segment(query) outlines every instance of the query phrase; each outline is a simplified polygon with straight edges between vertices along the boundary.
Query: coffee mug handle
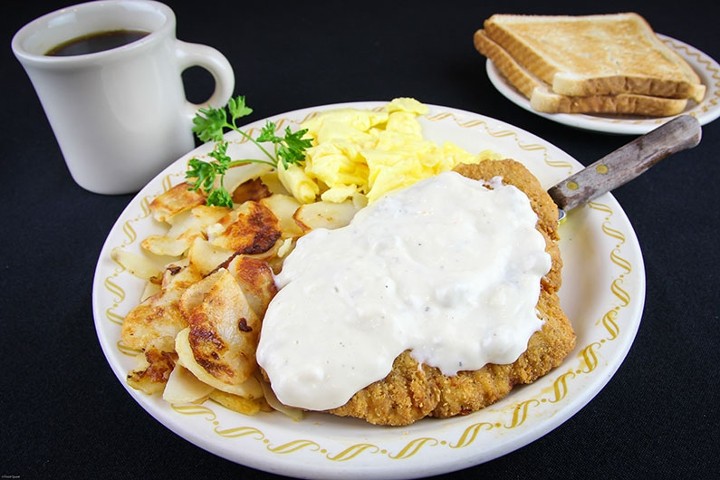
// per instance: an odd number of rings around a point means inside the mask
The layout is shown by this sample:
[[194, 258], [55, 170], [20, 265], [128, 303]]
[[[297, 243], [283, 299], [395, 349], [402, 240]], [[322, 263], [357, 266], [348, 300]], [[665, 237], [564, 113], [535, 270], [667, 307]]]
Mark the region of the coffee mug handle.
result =
[[187, 115], [190, 120], [194, 117], [198, 109], [206, 106], [221, 107], [227, 103], [234, 91], [234, 73], [231, 65], [224, 55], [217, 50], [209, 46], [176, 40], [176, 55], [180, 73], [190, 67], [200, 67], [205, 69], [213, 76], [215, 83], [215, 88], [210, 98], [201, 104], [197, 104], [187, 101]]

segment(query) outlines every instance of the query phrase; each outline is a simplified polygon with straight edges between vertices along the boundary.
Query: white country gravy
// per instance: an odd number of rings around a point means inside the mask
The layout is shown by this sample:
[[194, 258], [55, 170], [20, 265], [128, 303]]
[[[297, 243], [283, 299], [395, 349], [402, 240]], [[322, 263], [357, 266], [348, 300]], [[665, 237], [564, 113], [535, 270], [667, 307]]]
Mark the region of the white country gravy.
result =
[[267, 373], [277, 397], [283, 404], [313, 410], [324, 410], [344, 405], [357, 391], [389, 374], [395, 357], [407, 349], [417, 361], [439, 368], [447, 376], [462, 370], [476, 370], [488, 363], [513, 363], [527, 347], [529, 337], [543, 325], [536, 312], [541, 278], [550, 271], [551, 257], [546, 253], [544, 237], [535, 229], [537, 218], [526, 195], [515, 187], [503, 185], [498, 177], [486, 185], [449, 171], [385, 196], [359, 212], [349, 226], [335, 230], [317, 229], [302, 237], [275, 279], [280, 290], [270, 304], [264, 319], [256, 358]]

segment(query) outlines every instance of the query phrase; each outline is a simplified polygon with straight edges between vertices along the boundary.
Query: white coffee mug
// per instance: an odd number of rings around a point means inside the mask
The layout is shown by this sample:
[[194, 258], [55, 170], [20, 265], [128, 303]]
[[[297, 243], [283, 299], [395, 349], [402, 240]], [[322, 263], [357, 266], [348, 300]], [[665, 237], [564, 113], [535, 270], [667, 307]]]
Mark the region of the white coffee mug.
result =
[[[183, 42], [176, 39], [176, 22], [174, 13], [167, 5], [150, 0], [101, 0], [69, 7], [44, 15], [21, 28], [12, 39], [12, 50], [30, 78], [47, 116], [73, 179], [83, 188], [100, 194], [120, 194], [136, 192], [169, 164], [193, 148], [192, 118], [201, 106], [224, 106], [234, 91], [234, 75], [231, 65], [220, 52], [208, 46]], [[119, 30], [137, 30], [148, 32], [146, 36], [128, 44], [95, 53], [66, 56], [47, 56], [47, 52], [69, 40], [98, 33]], [[202, 67], [211, 73], [215, 82], [214, 93], [201, 105], [187, 101], [181, 71], [194, 66]]]

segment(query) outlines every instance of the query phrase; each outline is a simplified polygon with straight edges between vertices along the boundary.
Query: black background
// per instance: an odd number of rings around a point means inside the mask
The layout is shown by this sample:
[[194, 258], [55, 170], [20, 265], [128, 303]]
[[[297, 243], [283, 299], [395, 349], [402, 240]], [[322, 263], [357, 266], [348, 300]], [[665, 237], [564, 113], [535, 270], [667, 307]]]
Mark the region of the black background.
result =
[[[126, 392], [111, 371], [98, 344], [91, 311], [91, 283], [98, 254], [111, 227], [132, 196], [101, 196], [86, 192], [72, 181], [32, 86], [10, 49], [11, 35], [27, 21], [72, 2], [54, 1], [23, 2], [12, 0], [2, 8], [2, 74], [0, 231], [0, 475], [27, 478], [281, 478], [221, 459], [180, 438], [150, 417]], [[587, 165], [633, 138], [578, 130], [543, 119], [511, 104], [492, 87], [485, 73], [484, 60], [472, 47], [472, 33], [493, 13], [569, 14], [638, 11], [657, 31], [690, 44], [720, 60], [719, 4], [674, 1], [576, 2], [567, 1], [323, 2], [206, 1], [169, 3], [177, 14], [179, 39], [216, 46], [235, 68], [237, 94], [244, 94], [255, 111], [252, 120], [300, 108], [346, 101], [389, 100], [398, 96], [412, 96], [423, 102], [468, 110], [503, 120], [544, 138]], [[718, 421], [720, 366], [719, 251], [720, 121], [705, 126], [700, 146], [678, 154], [614, 193], [634, 226], [644, 253], [648, 294], [641, 326], [624, 364], [596, 398], [564, 424], [534, 443], [490, 462], [446, 476], [454, 478], [720, 478]], [[184, 75], [190, 99], [201, 102], [211, 90], [210, 78], [194, 68]]]

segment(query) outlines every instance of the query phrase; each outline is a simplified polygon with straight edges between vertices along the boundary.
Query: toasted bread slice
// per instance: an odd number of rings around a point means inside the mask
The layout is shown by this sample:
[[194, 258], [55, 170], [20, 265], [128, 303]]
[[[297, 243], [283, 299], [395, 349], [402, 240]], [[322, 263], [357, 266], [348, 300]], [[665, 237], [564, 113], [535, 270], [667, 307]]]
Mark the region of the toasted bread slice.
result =
[[550, 86], [554, 93], [570, 96], [613, 95], [627, 93], [670, 98], [687, 98], [701, 102], [707, 90], [698, 76], [685, 60], [661, 41], [644, 18], [634, 12], [578, 16], [556, 15], [523, 15], [495, 14], [483, 22], [486, 35], [502, 47], [522, 66]]
[[549, 85], [525, 69], [503, 48], [487, 36], [485, 31], [481, 29], [474, 34], [474, 43], [477, 50], [493, 62], [498, 71], [521, 93], [530, 100], [531, 105], [534, 110], [546, 113], [598, 113], [651, 116], [656, 117], [676, 115], [684, 111], [688, 103], [688, 99], [677, 99], [627, 93], [612, 95], [571, 96], [558, 94], [552, 91]]

